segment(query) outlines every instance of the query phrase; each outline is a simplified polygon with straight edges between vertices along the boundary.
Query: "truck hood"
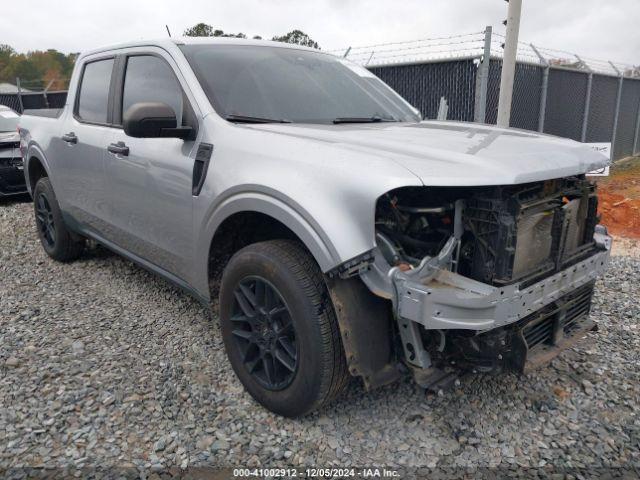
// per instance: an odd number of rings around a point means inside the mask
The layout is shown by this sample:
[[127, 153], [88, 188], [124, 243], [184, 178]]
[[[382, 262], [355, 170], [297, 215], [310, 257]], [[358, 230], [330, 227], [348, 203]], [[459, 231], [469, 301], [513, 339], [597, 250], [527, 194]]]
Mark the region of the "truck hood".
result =
[[[609, 163], [608, 158], [585, 145], [568, 139], [523, 130], [499, 128], [493, 126], [460, 122], [423, 121], [419, 123], [388, 123], [325, 125], [311, 124], [271, 124], [251, 125], [249, 128], [331, 144], [341, 149], [344, 155], [353, 150], [397, 163], [418, 177], [424, 185], [441, 186], [468, 186], [517, 184], [581, 174], [603, 167]], [[363, 175], [367, 165], [363, 165]]]

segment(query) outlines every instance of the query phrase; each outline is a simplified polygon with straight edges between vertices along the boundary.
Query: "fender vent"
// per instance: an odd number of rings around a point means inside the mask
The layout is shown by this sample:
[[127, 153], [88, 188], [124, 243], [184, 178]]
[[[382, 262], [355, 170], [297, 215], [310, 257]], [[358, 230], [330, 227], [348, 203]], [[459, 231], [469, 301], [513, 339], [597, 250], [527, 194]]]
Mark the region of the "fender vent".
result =
[[201, 191], [205, 181], [208, 168], [214, 145], [206, 143], [200, 143], [196, 155], [194, 166], [192, 182], [192, 194], [197, 197]]

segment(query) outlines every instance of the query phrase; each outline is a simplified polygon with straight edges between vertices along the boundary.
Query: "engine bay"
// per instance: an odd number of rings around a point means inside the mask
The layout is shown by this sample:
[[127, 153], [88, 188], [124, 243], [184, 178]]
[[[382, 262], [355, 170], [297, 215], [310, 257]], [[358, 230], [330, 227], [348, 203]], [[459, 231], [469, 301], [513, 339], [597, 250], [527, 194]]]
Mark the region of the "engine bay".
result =
[[[464, 276], [494, 286], [507, 285], [520, 282], [526, 285], [552, 274], [588, 256], [595, 248], [593, 237], [595, 227], [598, 222], [596, 187], [583, 176], [564, 178], [518, 185], [479, 187], [407, 187], [394, 190], [380, 197], [377, 203], [375, 220], [377, 245], [388, 263], [405, 271], [416, 268], [424, 258], [437, 256], [454, 232], [456, 220], [461, 223], [462, 229], [456, 252], [452, 261], [451, 270]], [[461, 219], [456, 219], [456, 201], [463, 204]]]

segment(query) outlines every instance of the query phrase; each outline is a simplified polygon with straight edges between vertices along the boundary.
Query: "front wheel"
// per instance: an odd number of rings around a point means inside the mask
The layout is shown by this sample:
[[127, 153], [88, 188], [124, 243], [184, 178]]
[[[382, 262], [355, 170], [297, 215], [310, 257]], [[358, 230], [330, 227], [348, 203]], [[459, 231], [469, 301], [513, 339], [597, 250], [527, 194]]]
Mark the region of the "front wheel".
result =
[[67, 262], [74, 260], [80, 256], [84, 248], [84, 240], [68, 230], [65, 224], [52, 186], [48, 177], [42, 177], [37, 182], [33, 192], [35, 217], [38, 235], [43, 248], [50, 257], [58, 261]]
[[223, 274], [220, 292], [220, 318], [223, 340], [232, 367], [246, 389], [258, 402], [275, 413], [289, 417], [300, 416], [322, 407], [335, 398], [343, 389], [349, 379], [336, 317], [322, 274], [313, 258], [296, 242], [279, 240], [257, 243], [244, 248], [233, 256]]

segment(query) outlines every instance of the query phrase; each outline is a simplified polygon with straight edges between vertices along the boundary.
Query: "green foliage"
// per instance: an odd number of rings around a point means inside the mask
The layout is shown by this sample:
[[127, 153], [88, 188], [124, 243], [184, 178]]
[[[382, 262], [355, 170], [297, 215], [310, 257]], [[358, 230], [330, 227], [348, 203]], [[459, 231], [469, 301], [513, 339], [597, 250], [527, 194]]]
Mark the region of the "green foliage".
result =
[[51, 90], [67, 89], [77, 54], [64, 54], [53, 49], [29, 52], [21, 55], [8, 45], [0, 45], [0, 82], [16, 83], [16, 77], [20, 78], [22, 86], [28, 89], [42, 89], [51, 82]]
[[[246, 34], [240, 33], [235, 34], [227, 33], [220, 29], [214, 29], [214, 27], [208, 24], [201, 22], [183, 31], [185, 36], [200, 37], [224, 37], [247, 38]], [[320, 49], [319, 45], [305, 33], [301, 30], [295, 29], [284, 35], [280, 36], [276, 36], [271, 39], [274, 41], [301, 45], [313, 48]], [[256, 35], [251, 38], [259, 40], [262, 39], [261, 35]]]
[[185, 30], [183, 36], [200, 37], [224, 37], [243, 38], [247, 38], [245, 34], [241, 33], [233, 34], [229, 33], [225, 33], [224, 31], [219, 29], [215, 29], [210, 25], [201, 22]]
[[184, 31], [184, 36], [199, 37], [209, 37], [214, 36], [213, 26], [203, 23], [199, 23], [189, 28]]
[[282, 36], [276, 36], [271, 39], [274, 41], [296, 44], [313, 48], [320, 49], [320, 46], [304, 32], [296, 29]]

